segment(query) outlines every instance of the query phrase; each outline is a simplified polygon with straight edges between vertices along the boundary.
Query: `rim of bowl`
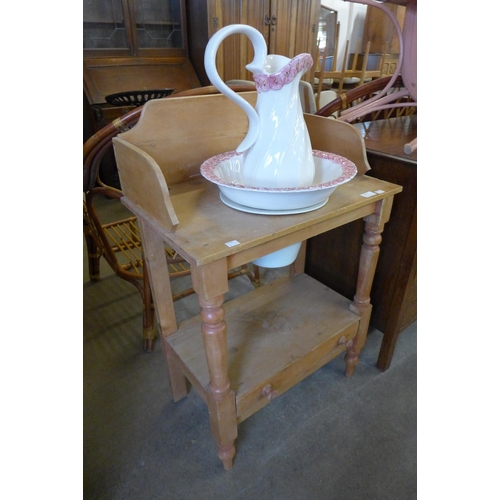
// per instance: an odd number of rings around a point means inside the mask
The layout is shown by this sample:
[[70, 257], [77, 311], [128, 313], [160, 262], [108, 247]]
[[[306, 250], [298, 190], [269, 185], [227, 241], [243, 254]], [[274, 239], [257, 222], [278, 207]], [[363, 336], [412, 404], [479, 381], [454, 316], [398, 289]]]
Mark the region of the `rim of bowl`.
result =
[[200, 169], [201, 175], [211, 182], [219, 185], [241, 190], [261, 192], [285, 193], [294, 192], [303, 192], [330, 188], [338, 186], [351, 180], [357, 174], [357, 169], [354, 163], [346, 158], [333, 153], [316, 150], [312, 150], [313, 156], [320, 160], [325, 160], [340, 164], [342, 171], [342, 175], [331, 181], [304, 187], [278, 188], [256, 187], [247, 186], [237, 183], [225, 181], [215, 174], [215, 168], [222, 162], [243, 154], [235, 151], [231, 151], [219, 154], [212, 157], [203, 162]]

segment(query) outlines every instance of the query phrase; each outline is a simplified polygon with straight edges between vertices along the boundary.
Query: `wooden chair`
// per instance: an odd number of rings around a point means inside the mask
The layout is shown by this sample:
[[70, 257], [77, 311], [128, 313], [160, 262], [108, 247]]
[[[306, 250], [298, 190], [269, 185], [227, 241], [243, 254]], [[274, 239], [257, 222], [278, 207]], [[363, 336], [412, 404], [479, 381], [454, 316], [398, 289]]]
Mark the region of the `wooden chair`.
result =
[[[355, 106], [361, 106], [363, 102], [370, 99], [385, 88], [393, 77], [387, 76], [364, 84], [341, 94], [335, 99], [317, 111], [316, 115], [327, 117], [337, 113], [340, 119], [343, 119], [342, 113], [346, 113]], [[367, 111], [366, 114], [358, 116], [353, 120], [346, 120], [353, 123], [360, 122], [373, 121], [379, 119], [385, 119], [393, 117], [411, 115], [417, 112], [416, 104], [411, 97], [406, 95], [391, 102], [386, 109], [371, 111]], [[399, 92], [400, 89], [404, 87], [402, 76], [398, 76], [390, 88], [395, 92]]]
[[[96, 205], [97, 197], [104, 197], [109, 200], [120, 200], [123, 195], [121, 191], [102, 182], [99, 175], [99, 168], [103, 156], [110, 151], [112, 140], [118, 133], [129, 130], [139, 121], [143, 105], [127, 113], [106, 126], [86, 141], [83, 148], [83, 190], [84, 194], [83, 213], [83, 225], [88, 257], [89, 276], [92, 281], [98, 281], [100, 273], [100, 258], [104, 257], [117, 276], [130, 282], [137, 288], [141, 295], [143, 303], [143, 349], [148, 352], [153, 351], [155, 338], [154, 325], [154, 309], [147, 268], [144, 264], [143, 252], [140, 232], [135, 215], [108, 222], [103, 222]], [[169, 265], [169, 272], [172, 279], [191, 274], [189, 265], [170, 248], [165, 248], [165, 255]], [[258, 285], [258, 267], [251, 273], [248, 266], [242, 266], [229, 272], [230, 279], [245, 273], [254, 284]], [[168, 98], [189, 95], [202, 95], [219, 93], [214, 87], [208, 86], [178, 93]], [[174, 301], [193, 293], [193, 289], [190, 287], [173, 294]], [[233, 85], [232, 89], [238, 92], [252, 90], [246, 85]]]
[[370, 80], [381, 77], [385, 61], [386, 48], [384, 48], [382, 56], [376, 69], [372, 70], [367, 69], [371, 45], [369, 40], [366, 46], [363, 61], [360, 69], [357, 68], [358, 64], [358, 60], [361, 43], [360, 39], [358, 39], [350, 67], [348, 67], [349, 49], [350, 40], [347, 40], [341, 70], [336, 70], [338, 43], [338, 39], [335, 45], [334, 54], [328, 65], [327, 64], [328, 56], [324, 55], [319, 64], [319, 69], [315, 73], [315, 77], [318, 78], [318, 95], [322, 90], [325, 79], [332, 83], [328, 85], [331, 86], [340, 94], [346, 84], [361, 85]]

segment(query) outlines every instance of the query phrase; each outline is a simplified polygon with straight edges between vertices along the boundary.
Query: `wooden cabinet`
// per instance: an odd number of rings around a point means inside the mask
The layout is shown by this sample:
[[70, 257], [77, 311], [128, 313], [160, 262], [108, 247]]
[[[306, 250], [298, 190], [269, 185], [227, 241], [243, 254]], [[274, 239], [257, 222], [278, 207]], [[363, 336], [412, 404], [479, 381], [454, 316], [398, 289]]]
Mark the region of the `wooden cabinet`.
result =
[[[202, 84], [206, 85], [210, 84], [205, 72], [203, 62], [204, 51], [209, 38], [219, 29], [231, 24], [244, 24], [254, 27], [262, 33], [268, 46], [268, 53], [283, 55], [292, 58], [296, 55], [306, 52], [315, 57], [317, 30], [321, 0], [187, 0], [189, 43], [193, 64]], [[253, 58], [253, 48], [248, 38], [243, 35], [233, 35], [225, 40], [218, 51], [217, 65], [219, 73], [224, 81], [235, 79], [252, 80], [252, 75], [244, 68]], [[309, 81], [312, 77], [312, 71], [303, 78]]]
[[188, 57], [185, 0], [102, 0], [98, 2], [91, 0], [83, 0], [83, 84], [85, 96], [93, 112], [93, 127], [96, 131], [114, 119], [129, 111], [130, 107], [114, 107], [106, 103], [105, 97], [114, 93], [170, 88], [180, 91], [199, 86], [199, 81]]
[[[91, 0], [83, 0], [83, 115], [84, 141], [106, 125], [131, 110], [134, 106], [114, 106], [106, 102], [105, 97], [116, 93], [171, 88], [178, 91], [199, 87], [200, 83], [189, 58], [187, 40], [185, 0]], [[119, 183], [113, 154], [110, 149], [101, 161], [101, 178], [106, 184], [119, 188]]]
[[101, 0], [97, 2], [93, 0], [83, 0], [83, 42], [84, 56], [116, 56], [186, 55], [187, 43], [185, 24], [184, 0]]
[[[415, 139], [417, 132], [417, 115], [357, 124], [353, 125], [359, 130], [365, 141], [368, 161], [371, 167], [366, 175], [395, 183], [403, 187], [402, 194], [395, 198], [390, 223], [386, 226], [370, 297], [373, 307], [370, 324], [384, 333], [382, 344], [377, 364], [380, 369], [386, 370], [390, 365], [399, 333], [416, 320], [417, 316], [417, 151], [408, 155], [404, 153], [404, 145]], [[345, 296], [355, 293], [358, 272], [355, 252], [363, 238], [364, 227], [359, 220], [308, 240], [306, 267], [306, 273]]]

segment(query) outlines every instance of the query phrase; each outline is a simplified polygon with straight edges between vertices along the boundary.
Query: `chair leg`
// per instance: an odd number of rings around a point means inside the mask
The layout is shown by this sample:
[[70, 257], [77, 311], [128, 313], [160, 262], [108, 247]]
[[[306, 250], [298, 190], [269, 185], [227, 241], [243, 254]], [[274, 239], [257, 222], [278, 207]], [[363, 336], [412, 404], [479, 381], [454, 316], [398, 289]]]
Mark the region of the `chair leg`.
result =
[[86, 242], [88, 263], [89, 275], [91, 281], [98, 281], [100, 277], [100, 255], [99, 249], [93, 237], [92, 237], [90, 228], [84, 224], [84, 234]]
[[154, 323], [154, 307], [146, 264], [143, 267], [143, 349], [147, 352], [152, 352], [154, 349], [155, 338]]
[[254, 264], [253, 267], [253, 273], [250, 273], [250, 278], [255, 288], [260, 287], [261, 283], [260, 282], [260, 271], [258, 266]]

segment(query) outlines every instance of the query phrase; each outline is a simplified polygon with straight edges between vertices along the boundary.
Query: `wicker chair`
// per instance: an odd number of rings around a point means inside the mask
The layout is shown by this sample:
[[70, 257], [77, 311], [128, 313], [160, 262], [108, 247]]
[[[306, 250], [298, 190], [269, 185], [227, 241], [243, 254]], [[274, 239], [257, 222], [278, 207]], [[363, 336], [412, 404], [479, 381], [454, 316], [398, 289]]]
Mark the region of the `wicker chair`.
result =
[[[84, 194], [83, 211], [83, 226], [88, 258], [89, 275], [92, 282], [100, 279], [100, 258], [104, 257], [117, 276], [132, 283], [140, 292], [143, 303], [143, 349], [148, 352], [153, 351], [155, 338], [154, 323], [154, 307], [149, 282], [149, 277], [143, 258], [140, 232], [135, 215], [104, 223], [99, 213], [95, 202], [98, 196], [119, 201], [123, 194], [120, 190], [105, 184], [98, 175], [102, 157], [112, 149], [112, 138], [121, 132], [128, 130], [136, 124], [141, 114], [143, 106], [139, 106], [107, 125], [86, 141], [83, 147], [83, 190]], [[190, 274], [189, 265], [170, 248], [165, 248], [166, 258], [169, 264], [170, 279], [173, 279]], [[258, 287], [259, 281], [258, 268], [251, 269], [245, 265], [230, 271], [228, 275], [230, 279], [244, 274]], [[174, 94], [168, 98], [179, 96], [212, 94], [218, 92], [214, 87], [208, 86]], [[174, 301], [195, 292], [189, 287], [173, 295]], [[255, 90], [249, 85], [234, 85], [230, 87], [237, 92]]]

